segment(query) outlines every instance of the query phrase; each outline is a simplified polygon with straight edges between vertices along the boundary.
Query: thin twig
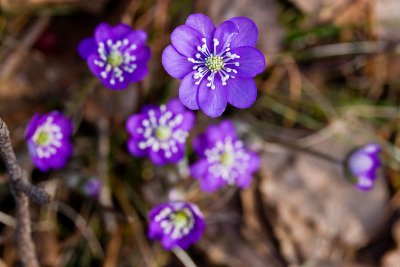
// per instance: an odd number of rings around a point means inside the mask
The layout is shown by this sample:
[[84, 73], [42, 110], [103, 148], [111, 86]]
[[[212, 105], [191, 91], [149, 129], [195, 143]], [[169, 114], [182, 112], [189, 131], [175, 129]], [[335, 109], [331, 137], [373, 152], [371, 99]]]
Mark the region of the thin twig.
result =
[[0, 154], [5, 164], [10, 177], [11, 187], [16, 203], [16, 228], [17, 248], [19, 256], [24, 266], [29, 267], [38, 267], [39, 265], [37, 258], [34, 244], [31, 235], [31, 221], [29, 209], [29, 201], [28, 197], [40, 205], [50, 201], [50, 197], [41, 189], [30, 184], [27, 180], [22, 169], [17, 163], [16, 157], [11, 145], [9, 130], [6, 124], [0, 119]]

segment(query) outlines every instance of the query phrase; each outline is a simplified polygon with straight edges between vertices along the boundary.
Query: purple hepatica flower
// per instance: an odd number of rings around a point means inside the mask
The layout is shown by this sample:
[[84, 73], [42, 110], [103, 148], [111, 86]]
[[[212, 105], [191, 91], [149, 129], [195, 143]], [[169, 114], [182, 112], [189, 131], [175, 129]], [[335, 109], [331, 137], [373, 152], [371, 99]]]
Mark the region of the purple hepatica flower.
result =
[[185, 24], [176, 28], [171, 36], [172, 44], [165, 49], [162, 56], [162, 62], [165, 69], [172, 77], [183, 80], [179, 89], [179, 98], [185, 106], [193, 110], [201, 109], [206, 114], [211, 117], [219, 117], [224, 111], [228, 102], [235, 107], [243, 109], [251, 106], [257, 98], [257, 89], [253, 78], [265, 69], [265, 59], [262, 53], [255, 47], [258, 36], [258, 29], [253, 21], [244, 17], [236, 17], [224, 22], [216, 28], [210, 18], [202, 14], [193, 14], [188, 17]]
[[103, 184], [102, 184], [101, 180], [98, 179], [94, 177], [88, 179], [83, 186], [83, 192], [88, 196], [93, 198], [97, 198], [99, 196], [102, 189]]
[[37, 168], [43, 171], [47, 171], [50, 169], [59, 169], [65, 166], [66, 163], [72, 154], [73, 148], [72, 144], [70, 140], [73, 130], [72, 121], [56, 110], [52, 112], [41, 116], [37, 114], [32, 118], [27, 127], [25, 136], [32, 159]]
[[150, 222], [148, 234], [149, 238], [153, 240], [161, 240], [162, 245], [166, 250], [170, 250], [177, 246], [184, 249], [197, 242], [201, 237], [205, 228], [205, 225], [202, 213], [195, 204], [184, 202], [170, 202], [172, 203], [163, 204], [156, 206], [149, 212]]
[[244, 146], [243, 142], [237, 138], [234, 126], [230, 121], [224, 120], [220, 125], [214, 126], [209, 126], [204, 134], [200, 135], [194, 142], [194, 148], [198, 155], [202, 158], [191, 166], [191, 174], [194, 178], [199, 179], [202, 190], [208, 192], [214, 191], [226, 185], [235, 185], [241, 188], [247, 187], [252, 182], [252, 174], [259, 169], [260, 161], [259, 157], [253, 152], [247, 150]]
[[361, 147], [352, 152], [348, 158], [346, 164], [346, 168], [348, 173], [350, 177], [350, 181], [354, 183], [355, 187], [361, 190], [365, 191], [369, 190], [373, 188], [374, 182], [377, 178], [377, 172], [381, 165], [379, 154], [381, 150], [380, 146], [376, 144], [368, 144]]
[[131, 27], [125, 24], [119, 24], [113, 27], [106, 23], [102, 23], [96, 27], [94, 38], [87, 38], [81, 41], [78, 47], [78, 51], [81, 57], [86, 60], [92, 73], [101, 80], [101, 81], [107, 88], [118, 90], [125, 89], [131, 83], [140, 81], [145, 77], [148, 71], [146, 64], [151, 55], [150, 49], [146, 45], [147, 35], [144, 31], [138, 30], [132, 31]]
[[127, 119], [126, 128], [131, 136], [128, 142], [128, 149], [131, 154], [138, 157], [149, 156], [153, 162], [158, 165], [163, 165], [167, 163], [176, 163], [184, 157], [186, 140], [190, 130], [193, 126], [195, 118], [193, 112], [187, 110], [178, 100], [174, 99], [169, 101], [166, 105], [157, 106], [149, 105], [144, 107], [141, 113], [133, 115]]

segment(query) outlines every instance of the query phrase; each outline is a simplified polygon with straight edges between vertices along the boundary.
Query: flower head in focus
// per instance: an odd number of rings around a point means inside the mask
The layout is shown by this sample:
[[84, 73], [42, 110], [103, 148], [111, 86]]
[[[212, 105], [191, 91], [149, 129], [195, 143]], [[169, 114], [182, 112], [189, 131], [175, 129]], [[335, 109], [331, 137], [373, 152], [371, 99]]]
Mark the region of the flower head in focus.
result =
[[43, 171], [47, 171], [50, 169], [59, 169], [65, 166], [73, 151], [73, 147], [70, 139], [73, 131], [72, 121], [56, 110], [47, 114], [42, 115], [36, 114], [29, 123], [26, 130], [25, 136], [32, 159], [37, 168]]
[[179, 89], [179, 98], [185, 106], [193, 110], [201, 109], [207, 115], [211, 117], [218, 117], [223, 113], [228, 103], [238, 108], [249, 108], [257, 98], [257, 89], [253, 78], [265, 69], [265, 59], [262, 53], [255, 47], [258, 37], [258, 29], [253, 21], [245, 17], [236, 17], [224, 22], [216, 28], [210, 18], [202, 14], [193, 14], [188, 17], [185, 23], [174, 30], [171, 36], [171, 44], [164, 51], [162, 57], [162, 65], [172, 77], [183, 80]]
[[154, 164], [163, 165], [169, 163], [176, 163], [184, 157], [186, 146], [186, 140], [194, 123], [195, 117], [192, 111], [188, 110], [176, 99], [172, 99], [165, 105], [158, 106], [152, 105], [148, 105], [143, 108], [141, 113], [130, 116], [127, 121], [126, 128], [130, 136], [128, 143], [128, 150], [133, 155], [139, 157], [149, 156]]
[[195, 204], [184, 202], [169, 202], [171, 203], [162, 204], [155, 207], [149, 212], [150, 221], [148, 233], [149, 238], [153, 240], [160, 240], [162, 245], [166, 250], [170, 250], [177, 246], [183, 249], [185, 249], [200, 239], [205, 229], [205, 224], [202, 213]]
[[95, 177], [91, 177], [83, 184], [83, 188], [82, 189], [85, 195], [86, 195], [93, 198], [98, 198], [99, 194], [100, 195], [103, 185], [100, 179], [99, 179]]
[[361, 147], [353, 151], [348, 158], [346, 162], [346, 170], [350, 177], [350, 181], [353, 182], [354, 186], [359, 189], [365, 191], [369, 190], [373, 188], [374, 182], [377, 179], [378, 173], [377, 173], [381, 165], [381, 162], [379, 156], [381, 149], [379, 145], [371, 143]]
[[86, 61], [92, 73], [107, 87], [111, 89], [118, 90], [125, 89], [131, 83], [137, 82], [143, 79], [148, 72], [147, 66], [147, 62], [150, 58], [151, 54], [149, 47], [146, 45], [147, 35], [143, 30], [132, 30], [131, 27], [125, 24], [119, 24], [113, 27], [106, 23], [100, 23], [95, 30], [94, 38], [87, 38], [81, 41], [78, 47], [78, 51], [81, 57]]
[[210, 192], [214, 191], [226, 185], [235, 185], [241, 188], [247, 187], [252, 182], [252, 174], [259, 169], [260, 160], [257, 154], [246, 149], [244, 143], [238, 139], [233, 123], [226, 120], [217, 125], [208, 127], [205, 133], [196, 138], [194, 144], [194, 148], [200, 159], [191, 166], [191, 175], [200, 181], [200, 186], [203, 191]]

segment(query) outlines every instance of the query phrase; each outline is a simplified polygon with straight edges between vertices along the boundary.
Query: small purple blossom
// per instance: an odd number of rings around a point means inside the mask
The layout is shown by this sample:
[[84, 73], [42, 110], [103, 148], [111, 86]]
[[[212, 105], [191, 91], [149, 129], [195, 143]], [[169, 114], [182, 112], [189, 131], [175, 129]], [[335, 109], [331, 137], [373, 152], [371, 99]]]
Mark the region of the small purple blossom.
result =
[[162, 245], [166, 250], [170, 250], [177, 246], [183, 249], [185, 249], [200, 239], [205, 229], [205, 224], [202, 213], [195, 204], [184, 202], [169, 202], [171, 203], [162, 204], [155, 207], [150, 211], [149, 215], [150, 221], [148, 233], [149, 238], [153, 240], [160, 240]]
[[73, 147], [70, 139], [73, 132], [73, 128], [72, 121], [56, 110], [47, 114], [42, 115], [36, 114], [29, 123], [26, 130], [25, 136], [32, 159], [37, 168], [43, 171], [47, 171], [50, 169], [59, 169], [65, 166], [73, 151]]
[[83, 192], [88, 196], [94, 198], [98, 198], [99, 194], [100, 195], [103, 185], [100, 179], [93, 177], [92, 177], [86, 181], [83, 186]]
[[106, 23], [100, 23], [95, 30], [94, 38], [87, 38], [81, 41], [78, 47], [78, 51], [80, 55], [87, 63], [92, 73], [107, 87], [111, 89], [118, 90], [125, 89], [131, 83], [137, 82], [143, 79], [148, 72], [147, 63], [151, 56], [151, 52], [149, 48], [146, 44], [147, 38], [147, 34], [141, 30], [132, 30], [130, 26], [125, 24], [119, 24], [113, 27]]
[[149, 156], [153, 162], [158, 165], [163, 165], [169, 163], [176, 163], [184, 157], [186, 145], [186, 140], [194, 123], [195, 117], [193, 113], [185, 108], [177, 99], [172, 99], [165, 105], [158, 106], [152, 105], [148, 105], [143, 108], [141, 113], [130, 116], [127, 121], [126, 128], [130, 135], [128, 142], [128, 150], [133, 155], [139, 157]]
[[185, 106], [193, 110], [201, 109], [205, 114], [211, 117], [218, 117], [223, 113], [228, 103], [240, 109], [248, 108], [255, 102], [257, 95], [257, 89], [253, 78], [265, 69], [265, 59], [262, 53], [255, 47], [258, 37], [258, 29], [253, 21], [245, 17], [236, 17], [224, 22], [216, 28], [210, 18], [202, 14], [193, 14], [188, 17], [185, 23], [174, 30], [171, 36], [171, 44], [164, 51], [162, 55], [162, 63], [166, 71], [173, 77], [182, 80], [179, 90], [179, 98]]
[[252, 174], [258, 170], [260, 165], [260, 160], [257, 154], [246, 149], [242, 141], [238, 139], [233, 123], [226, 120], [217, 125], [208, 127], [205, 133], [199, 136], [195, 139], [194, 146], [195, 151], [201, 158], [191, 166], [191, 175], [200, 181], [200, 186], [203, 191], [210, 192], [214, 191], [226, 185], [235, 185], [241, 188], [247, 187], [252, 182]]
[[374, 182], [377, 178], [377, 173], [381, 165], [381, 162], [379, 156], [381, 149], [379, 145], [371, 143], [361, 147], [352, 152], [348, 158], [346, 162], [346, 168], [350, 176], [350, 180], [353, 182], [355, 187], [363, 191], [369, 190], [373, 188]]

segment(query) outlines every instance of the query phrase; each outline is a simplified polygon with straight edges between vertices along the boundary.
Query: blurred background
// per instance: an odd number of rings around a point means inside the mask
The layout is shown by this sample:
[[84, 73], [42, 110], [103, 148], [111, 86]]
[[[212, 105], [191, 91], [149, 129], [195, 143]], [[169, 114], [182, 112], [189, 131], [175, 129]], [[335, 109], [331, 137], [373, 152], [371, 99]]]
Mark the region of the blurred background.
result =
[[[33, 181], [52, 195], [53, 203], [42, 207], [32, 204], [33, 234], [41, 266], [191, 266], [183, 259], [188, 256], [199, 266], [274, 266], [373, 266], [400, 267], [400, 106], [400, 1], [396, 0], [163, 0], [0, 0], [0, 116], [8, 124], [18, 159]], [[169, 36], [175, 27], [184, 23], [188, 15], [200, 12], [206, 14], [217, 24], [234, 16], [248, 16], [259, 26], [259, 41], [257, 46], [267, 57], [267, 69], [257, 77], [258, 99], [250, 109], [240, 110], [229, 107], [223, 116], [234, 121], [241, 136], [249, 147], [262, 155], [262, 167], [248, 189], [239, 192], [230, 187], [212, 194], [203, 194], [188, 173], [188, 166], [195, 158], [189, 147], [186, 159], [177, 166], [154, 167], [149, 160], [133, 158], [126, 150], [125, 119], [147, 103], [160, 104], [177, 95], [179, 83], [165, 72], [161, 64], [161, 53], [170, 42]], [[111, 91], [94, 82], [87, 65], [77, 54], [77, 45], [82, 38], [92, 36], [96, 25], [104, 21], [113, 24], [123, 22], [148, 33], [152, 56], [149, 73], [145, 80], [122, 91]], [[147, 212], [153, 205], [178, 196], [198, 204], [206, 217], [207, 227], [204, 237], [183, 256], [164, 251], [158, 243], [147, 240]], [[35, 113], [45, 113], [55, 109], [60, 110], [73, 118], [76, 131], [74, 138], [74, 156], [64, 170], [41, 173], [31, 164], [24, 137], [25, 127]], [[345, 180], [342, 169], [309, 152], [317, 151], [342, 160], [356, 146], [373, 141], [382, 145], [384, 164], [374, 190], [361, 193]], [[5, 168], [0, 165], [0, 266], [20, 266], [14, 243], [14, 205]], [[99, 198], [93, 198], [84, 193], [83, 184], [93, 176], [104, 184]], [[211, 119], [197, 111], [197, 124], [191, 135], [191, 139], [208, 125], [218, 123], [220, 119]]]

